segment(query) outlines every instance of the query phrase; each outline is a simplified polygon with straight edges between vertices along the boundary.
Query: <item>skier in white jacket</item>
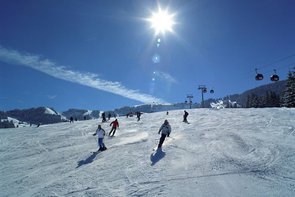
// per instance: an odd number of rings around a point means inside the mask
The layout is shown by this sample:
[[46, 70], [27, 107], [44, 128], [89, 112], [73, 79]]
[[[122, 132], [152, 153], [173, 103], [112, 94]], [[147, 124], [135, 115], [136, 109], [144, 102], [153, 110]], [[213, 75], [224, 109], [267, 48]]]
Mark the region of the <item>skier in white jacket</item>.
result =
[[99, 147], [100, 147], [98, 151], [103, 151], [107, 149], [105, 146], [104, 142], [103, 141], [105, 134], [105, 130], [101, 128], [101, 125], [98, 125], [98, 127], [96, 131], [93, 135], [93, 136], [97, 135], [98, 137], [98, 143]]
[[169, 138], [169, 136], [171, 132], [171, 127], [168, 121], [169, 120], [165, 120], [161, 127], [160, 128], [158, 132], [159, 135], [161, 131], [161, 137], [158, 145], [158, 149], [160, 149], [161, 148], [164, 141], [167, 135]]

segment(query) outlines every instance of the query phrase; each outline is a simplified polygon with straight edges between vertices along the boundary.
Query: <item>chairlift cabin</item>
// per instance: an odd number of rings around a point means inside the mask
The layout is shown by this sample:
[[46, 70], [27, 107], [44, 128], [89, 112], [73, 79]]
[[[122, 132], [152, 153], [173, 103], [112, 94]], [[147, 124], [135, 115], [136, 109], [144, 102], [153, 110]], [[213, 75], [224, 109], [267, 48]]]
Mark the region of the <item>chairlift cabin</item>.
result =
[[271, 81], [279, 81], [279, 76], [275, 74], [270, 77]]
[[276, 71], [274, 68], [274, 74], [270, 76], [270, 80], [273, 81], [279, 81], [279, 77], [276, 73]]
[[212, 90], [211, 88], [210, 93], [213, 94], [214, 92], [213, 88]]
[[279, 76], [275, 74], [275, 75], [270, 76], [270, 80], [273, 81], [279, 81], [280, 79], [280, 77]]
[[263, 80], [263, 75], [259, 73], [257, 74], [256, 74], [255, 78], [257, 81], [262, 80]]
[[257, 72], [258, 69], [255, 69], [256, 73], [255, 80], [260, 81], [258, 80], [263, 80], [263, 74]]
[[203, 93], [207, 93], [207, 88], [203, 88], [202, 92], [203, 90]]

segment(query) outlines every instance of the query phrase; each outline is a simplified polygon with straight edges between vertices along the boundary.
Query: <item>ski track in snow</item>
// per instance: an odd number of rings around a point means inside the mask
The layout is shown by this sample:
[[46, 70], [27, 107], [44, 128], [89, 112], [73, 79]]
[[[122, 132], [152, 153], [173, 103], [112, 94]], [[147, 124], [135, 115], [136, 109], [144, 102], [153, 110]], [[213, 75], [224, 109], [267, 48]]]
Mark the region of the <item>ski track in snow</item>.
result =
[[[226, 109], [218, 110], [202, 109], [186, 110], [191, 114], [187, 117], [190, 124], [182, 123], [183, 110], [170, 111], [169, 115], [163, 112], [142, 115], [141, 121], [137, 122], [136, 117], [119, 117], [120, 128], [116, 132], [115, 137], [106, 137], [104, 141], [109, 150], [96, 154], [90, 152], [97, 150], [97, 138], [92, 135], [100, 123], [108, 135], [110, 128], [110, 122], [102, 123], [98, 120], [79, 121], [74, 123], [61, 123], [33, 128], [28, 127], [0, 130], [0, 173], [0, 196], [149, 196], [295, 196], [295, 130], [295, 110], [282, 108], [275, 109]], [[172, 126], [172, 134], [165, 140], [162, 152], [151, 151], [156, 147], [160, 137], [157, 132], [159, 128], [166, 118]]]

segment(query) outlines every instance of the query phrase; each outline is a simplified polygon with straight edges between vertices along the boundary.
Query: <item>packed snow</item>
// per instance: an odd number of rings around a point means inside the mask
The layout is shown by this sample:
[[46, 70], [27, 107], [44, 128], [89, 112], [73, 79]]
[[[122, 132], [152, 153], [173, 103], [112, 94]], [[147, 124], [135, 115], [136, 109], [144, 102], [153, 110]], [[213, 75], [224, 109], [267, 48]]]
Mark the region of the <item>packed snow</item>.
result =
[[[38, 127], [25, 127], [0, 130], [0, 196], [102, 196], [106, 197], [117, 196], [224, 196], [295, 196], [295, 109], [275, 108], [273, 109], [190, 109], [188, 118], [189, 124], [182, 122], [183, 110], [170, 111], [168, 116], [165, 111], [149, 114], [143, 114], [139, 123], [135, 117], [118, 117], [120, 128], [116, 131], [115, 138], [106, 136], [104, 142], [108, 150], [96, 154], [97, 146], [97, 137], [92, 135], [100, 123], [108, 135], [110, 121], [106, 123], [101, 123], [101, 119], [45, 125]], [[164, 142], [162, 151], [153, 151], [159, 140], [158, 130], [166, 118], [170, 122], [172, 129], [170, 137]]]

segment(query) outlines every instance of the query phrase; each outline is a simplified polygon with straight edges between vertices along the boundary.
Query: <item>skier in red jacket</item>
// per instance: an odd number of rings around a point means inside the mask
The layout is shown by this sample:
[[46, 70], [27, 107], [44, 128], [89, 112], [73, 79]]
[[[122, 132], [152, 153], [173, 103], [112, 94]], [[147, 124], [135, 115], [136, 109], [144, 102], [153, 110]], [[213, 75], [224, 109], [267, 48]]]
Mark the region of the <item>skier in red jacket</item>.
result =
[[[110, 132], [109, 131], [109, 136], [112, 136], [113, 137], [115, 133], [117, 128], [119, 127], [119, 123], [117, 119], [114, 120], [114, 121], [110, 123], [110, 127], [112, 124], [112, 128]], [[113, 135], [112, 133], [113, 131]]]

